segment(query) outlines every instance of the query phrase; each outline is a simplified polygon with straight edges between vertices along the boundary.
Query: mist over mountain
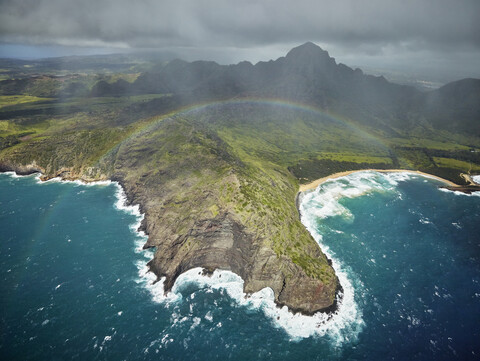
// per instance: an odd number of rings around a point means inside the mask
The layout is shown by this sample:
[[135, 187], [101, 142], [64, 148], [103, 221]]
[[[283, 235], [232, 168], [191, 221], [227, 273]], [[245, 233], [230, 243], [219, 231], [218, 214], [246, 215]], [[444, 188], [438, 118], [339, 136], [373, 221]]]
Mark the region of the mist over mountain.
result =
[[[91, 94], [95, 96], [116, 96], [128, 94], [149, 94], [166, 93], [175, 94], [188, 103], [202, 101], [221, 100], [237, 97], [278, 98], [285, 100], [298, 102], [345, 115], [365, 125], [382, 128], [386, 131], [394, 134], [396, 128], [411, 130], [418, 126], [433, 127], [469, 133], [480, 134], [479, 109], [480, 99], [477, 79], [467, 79], [448, 84], [440, 89], [428, 92], [422, 92], [412, 86], [400, 85], [389, 82], [382, 76], [365, 75], [361, 69], [353, 69], [336, 61], [327, 52], [310, 41], [289, 51], [286, 55], [275, 60], [253, 64], [245, 61], [234, 65], [222, 65], [209, 61], [186, 62], [178, 59], [156, 67], [142, 74], [131, 84], [121, 80], [111, 84], [99, 82], [93, 88]], [[452, 117], [456, 117], [454, 122], [448, 121]]]

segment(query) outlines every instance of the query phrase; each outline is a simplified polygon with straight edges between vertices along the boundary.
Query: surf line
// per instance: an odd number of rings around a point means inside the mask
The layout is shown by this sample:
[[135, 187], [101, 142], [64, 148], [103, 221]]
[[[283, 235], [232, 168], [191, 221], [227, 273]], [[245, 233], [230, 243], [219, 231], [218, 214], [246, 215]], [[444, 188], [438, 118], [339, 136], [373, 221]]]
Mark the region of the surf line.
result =
[[301, 184], [299, 187], [299, 192], [303, 192], [315, 189], [321, 184], [327, 181], [347, 176], [354, 173], [363, 172], [393, 173], [405, 173], [421, 175], [421, 176], [437, 180], [453, 188], [461, 188], [462, 186], [443, 178], [434, 175], [419, 171], [414, 170], [398, 169], [364, 169], [360, 170], [356, 170], [340, 172], [332, 174], [328, 176], [317, 179], [307, 184]]
[[[267, 287], [253, 294], [244, 294], [243, 289], [244, 280], [235, 273], [225, 270], [217, 270], [210, 276], [204, 274], [201, 268], [188, 270], [178, 277], [171, 292], [164, 294], [163, 279], [157, 282], [157, 277], [149, 270], [147, 265], [149, 258], [154, 256], [152, 252], [146, 252], [144, 258], [135, 262], [139, 278], [136, 282], [149, 291], [153, 301], [168, 307], [170, 303], [175, 303], [182, 299], [182, 292], [185, 286], [192, 283], [203, 289], [225, 289], [227, 294], [238, 306], [260, 311], [272, 322], [274, 326], [285, 331], [292, 341], [296, 341], [313, 336], [326, 336], [338, 345], [342, 343], [356, 338], [363, 327], [362, 313], [358, 309], [353, 298], [353, 287], [349, 286], [348, 280], [340, 276], [344, 289], [348, 295], [343, 297], [338, 309], [334, 314], [327, 314], [319, 312], [311, 316], [291, 313], [286, 306], [280, 308], [275, 304], [273, 290]], [[60, 177], [56, 177], [46, 180], [41, 178], [41, 172], [20, 175], [16, 172], [3, 172], [14, 178], [34, 175], [38, 185], [46, 185], [54, 183], [65, 183], [80, 186], [106, 186], [113, 185], [116, 189], [115, 196], [117, 200], [114, 204], [115, 209], [137, 216], [130, 228], [139, 237], [135, 242], [135, 253], [139, 254], [143, 251], [140, 243], [145, 241], [146, 235], [139, 227], [144, 216], [141, 212], [139, 205], [128, 205], [126, 194], [120, 183], [107, 180], [99, 181], [65, 180]]]

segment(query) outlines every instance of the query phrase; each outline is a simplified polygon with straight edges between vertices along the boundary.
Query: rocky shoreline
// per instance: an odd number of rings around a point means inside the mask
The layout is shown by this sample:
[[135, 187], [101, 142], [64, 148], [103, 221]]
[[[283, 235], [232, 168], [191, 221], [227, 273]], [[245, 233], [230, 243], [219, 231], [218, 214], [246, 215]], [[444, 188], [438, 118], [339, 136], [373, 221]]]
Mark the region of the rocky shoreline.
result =
[[[271, 248], [265, 245], [261, 235], [254, 234], [245, 227], [234, 213], [227, 211], [220, 212], [214, 217], [200, 217], [183, 233], [170, 232], [164, 225], [158, 225], [166, 218], [159, 210], [158, 204], [152, 200], [158, 199], [158, 194], [152, 195], [137, 181], [127, 180], [127, 175], [121, 172], [110, 175], [93, 178], [85, 175], [76, 173], [69, 169], [62, 169], [54, 174], [46, 175], [44, 169], [34, 162], [27, 165], [16, 165], [0, 163], [0, 172], [13, 171], [20, 175], [43, 173], [40, 179], [44, 181], [58, 176], [63, 180], [77, 180], [88, 182], [110, 180], [118, 183], [125, 191], [128, 205], [138, 204], [141, 212], [145, 215], [139, 229], [149, 235], [143, 249], [156, 247], [155, 257], [148, 263], [149, 270], [156, 275], [158, 281], [165, 276], [164, 289], [166, 293], [170, 291], [179, 275], [193, 268], [202, 267], [208, 275], [216, 269], [233, 271], [244, 280], [244, 292], [249, 295], [269, 286], [274, 292], [276, 304], [280, 307], [287, 306], [291, 312], [311, 315], [317, 312], [333, 313], [337, 311], [343, 291], [337, 277], [335, 282], [328, 284], [306, 275], [303, 269], [286, 257], [278, 257]], [[449, 184], [446, 189], [468, 193], [480, 190], [480, 186], [476, 185], [461, 186]], [[317, 246], [312, 256], [325, 259], [331, 268], [331, 262]], [[299, 204], [301, 200], [301, 192], [295, 196], [295, 205], [300, 219]], [[322, 180], [332, 179], [333, 175]]]
[[[0, 172], [13, 171], [20, 175], [27, 175], [35, 173], [42, 173], [41, 180], [45, 181], [59, 176], [62, 180], [77, 180], [88, 182], [110, 180], [119, 183], [124, 190], [129, 205], [138, 204], [141, 212], [145, 215], [139, 229], [149, 236], [144, 248], [156, 247], [155, 257], [148, 263], [149, 270], [157, 276], [157, 281], [165, 277], [164, 288], [165, 292], [170, 291], [179, 275], [193, 268], [201, 267], [208, 273], [216, 269], [233, 271], [244, 280], [244, 292], [249, 295], [269, 286], [274, 291], [275, 303], [280, 307], [287, 306], [290, 312], [311, 315], [318, 312], [333, 313], [338, 309], [338, 303], [343, 292], [337, 277], [335, 282], [328, 284], [306, 275], [304, 270], [285, 256], [278, 257], [270, 247], [264, 245], [265, 240], [247, 230], [233, 213], [221, 212], [216, 217], [199, 219], [183, 234], [174, 234], [166, 239], [163, 228], [159, 233], [158, 222], [163, 218], [154, 215], [158, 209], [151, 207], [152, 203], [142, 187], [127, 180], [120, 174], [94, 179], [82, 174], [77, 174], [68, 169], [64, 169], [51, 175], [45, 175], [45, 170], [34, 163], [23, 166], [0, 163]], [[326, 258], [317, 245], [312, 257]], [[331, 267], [331, 260], [326, 261]]]
[[11, 165], [0, 162], [0, 172], [15, 172], [16, 174], [21, 176], [25, 176], [37, 173], [43, 173], [44, 169], [38, 166], [34, 163], [22, 166], [23, 165], [15, 166]]

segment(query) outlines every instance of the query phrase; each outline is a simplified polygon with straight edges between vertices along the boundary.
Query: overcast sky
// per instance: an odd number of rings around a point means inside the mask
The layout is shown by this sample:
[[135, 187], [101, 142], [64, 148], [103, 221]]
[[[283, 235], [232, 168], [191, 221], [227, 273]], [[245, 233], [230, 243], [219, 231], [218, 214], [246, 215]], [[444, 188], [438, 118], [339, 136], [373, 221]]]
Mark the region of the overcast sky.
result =
[[455, 71], [480, 75], [480, 0], [292, 0], [286, 1], [276, 0], [93, 0], [0, 0], [0, 56], [17, 57], [59, 55], [99, 52], [122, 52], [149, 49], [173, 50], [187, 58], [209, 58], [226, 64], [246, 59], [254, 62], [282, 56], [292, 47], [311, 40], [320, 45], [339, 61], [352, 65], [362, 65], [415, 68], [444, 68], [455, 67]]

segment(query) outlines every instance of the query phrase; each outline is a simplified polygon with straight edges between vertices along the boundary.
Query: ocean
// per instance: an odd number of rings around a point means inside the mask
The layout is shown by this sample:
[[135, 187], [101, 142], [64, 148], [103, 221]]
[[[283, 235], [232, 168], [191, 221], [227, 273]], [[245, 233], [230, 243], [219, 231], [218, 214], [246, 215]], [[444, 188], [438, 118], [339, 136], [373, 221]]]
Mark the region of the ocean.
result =
[[302, 221], [332, 261], [344, 289], [337, 313], [331, 317], [321, 314], [310, 317], [292, 314], [274, 305], [270, 288], [245, 298], [242, 279], [229, 271], [215, 271], [212, 277], [202, 276], [199, 269], [188, 271], [178, 279], [171, 293], [164, 296], [162, 282], [153, 283], [155, 277], [147, 271], [146, 264], [153, 255], [152, 250], [141, 250], [146, 236], [136, 231], [142, 216], [136, 207], [126, 207], [124, 193], [116, 183], [85, 185], [78, 182], [39, 181], [37, 176], [19, 177], [13, 174], [0, 174], [0, 360], [153, 360], [479, 360], [480, 353], [480, 192], [469, 195], [440, 189], [440, 181], [409, 173], [358, 172], [348, 176], [328, 181], [315, 190], [302, 194], [300, 205]]

